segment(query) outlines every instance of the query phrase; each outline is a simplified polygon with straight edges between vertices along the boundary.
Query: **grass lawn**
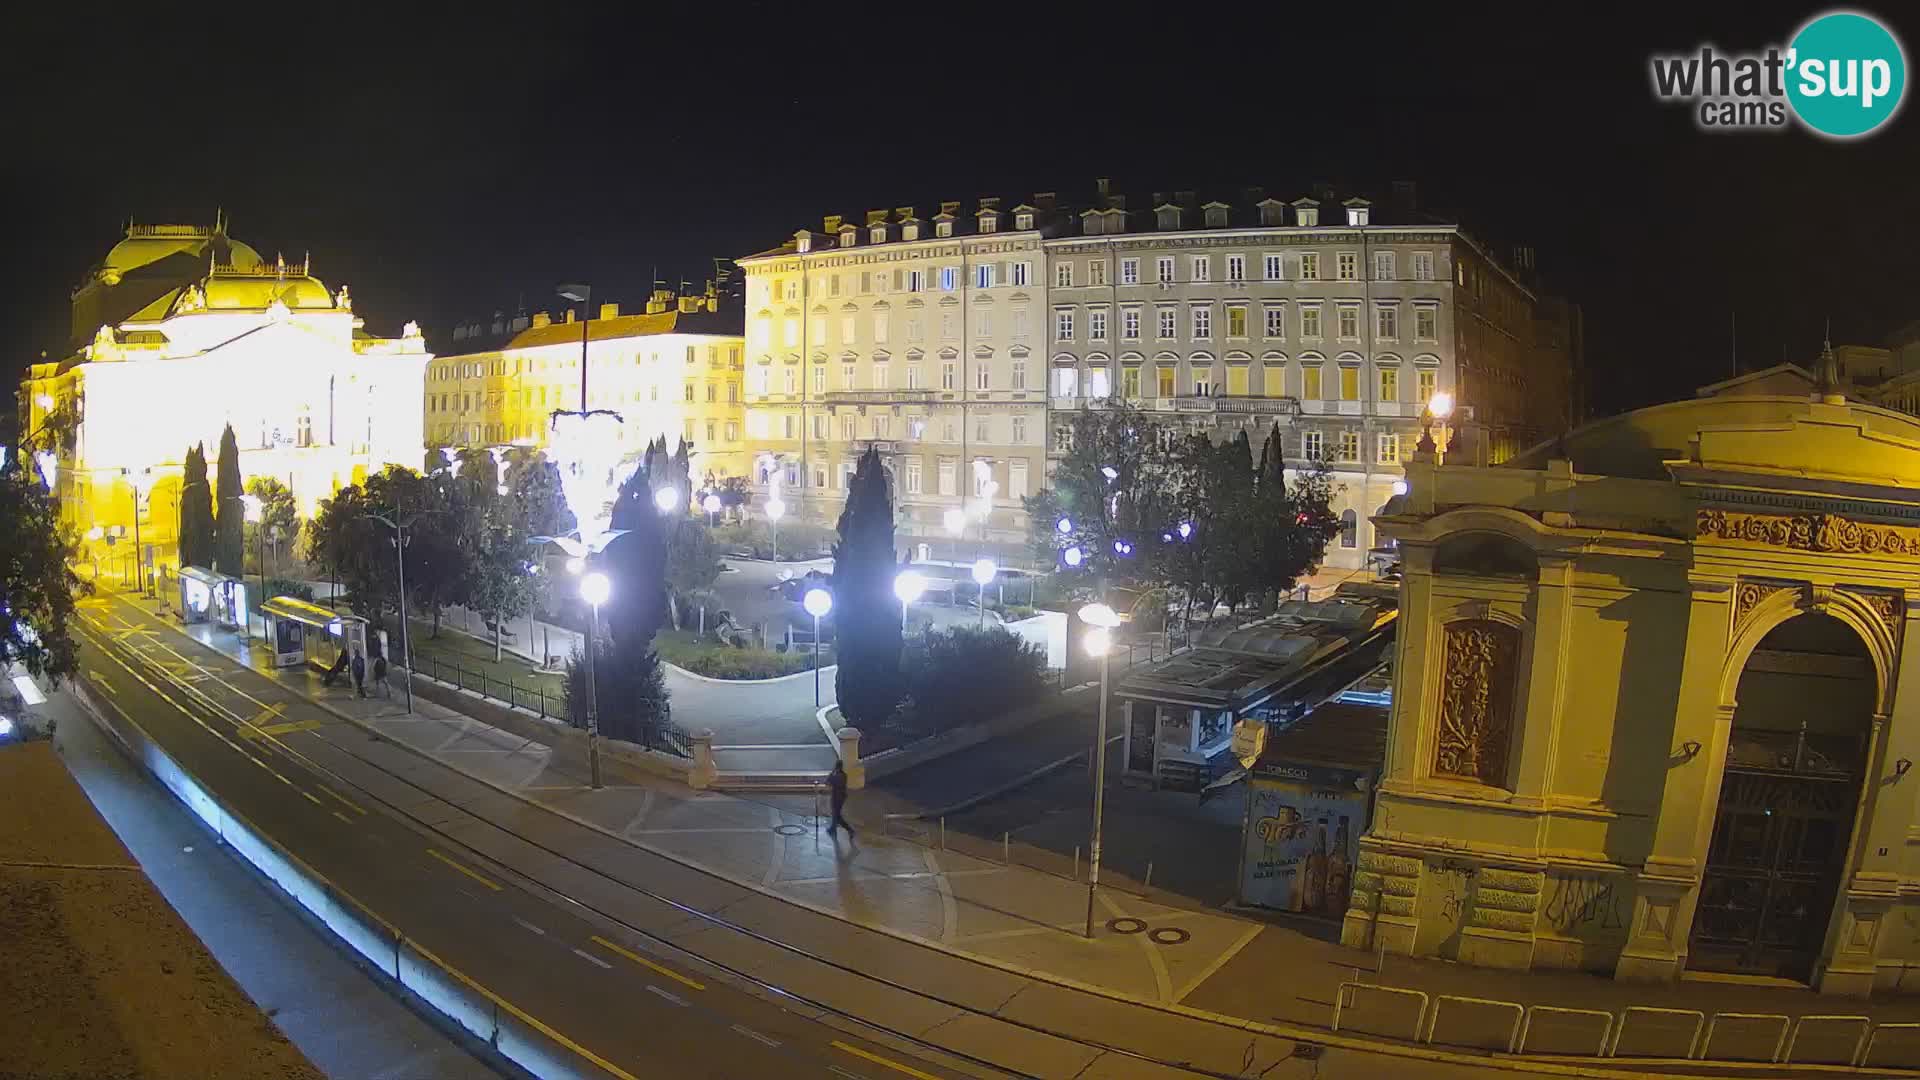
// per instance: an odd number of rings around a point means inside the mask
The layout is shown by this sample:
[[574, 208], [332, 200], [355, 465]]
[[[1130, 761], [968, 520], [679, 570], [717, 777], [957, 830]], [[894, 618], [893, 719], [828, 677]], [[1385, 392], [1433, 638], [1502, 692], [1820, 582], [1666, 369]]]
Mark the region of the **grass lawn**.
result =
[[[655, 637], [655, 646], [662, 659], [700, 675], [721, 679], [764, 679], [810, 670], [813, 656], [804, 651], [782, 653], [763, 649], [741, 649], [722, 645], [709, 639], [699, 639], [692, 632], [665, 630]], [[834, 663], [832, 648], [827, 648], [821, 654], [821, 666]]]
[[503, 650], [501, 661], [495, 662], [493, 643], [479, 640], [444, 625], [438, 638], [432, 636], [432, 622], [428, 620], [408, 618], [412, 648], [423, 658], [418, 670], [431, 675], [435, 668], [426, 658], [457, 666], [465, 672], [497, 682], [510, 681], [519, 685], [531, 687], [537, 683], [546, 683], [551, 692], [565, 679], [563, 670], [542, 671], [528, 659]]

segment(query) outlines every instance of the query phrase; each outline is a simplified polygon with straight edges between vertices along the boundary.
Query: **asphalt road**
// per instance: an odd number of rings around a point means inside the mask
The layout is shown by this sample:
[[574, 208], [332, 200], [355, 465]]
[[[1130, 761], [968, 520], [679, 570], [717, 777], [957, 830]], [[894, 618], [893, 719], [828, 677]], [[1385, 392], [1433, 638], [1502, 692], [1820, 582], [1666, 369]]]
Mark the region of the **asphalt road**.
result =
[[[638, 935], [559, 902], [541, 889], [478, 857], [433, 825], [463, 814], [418, 792], [417, 819], [403, 818], [362, 787], [282, 738], [336, 724], [338, 718], [252, 674], [229, 667], [154, 627], [150, 616], [117, 599], [87, 602], [80, 617], [85, 677], [115, 723], [134, 722], [235, 813], [464, 974], [630, 1076], [723, 1077], [948, 1077], [990, 1075], [886, 1046], [762, 999], [681, 958], [658, 953]], [[381, 794], [405, 791], [389, 783]]]

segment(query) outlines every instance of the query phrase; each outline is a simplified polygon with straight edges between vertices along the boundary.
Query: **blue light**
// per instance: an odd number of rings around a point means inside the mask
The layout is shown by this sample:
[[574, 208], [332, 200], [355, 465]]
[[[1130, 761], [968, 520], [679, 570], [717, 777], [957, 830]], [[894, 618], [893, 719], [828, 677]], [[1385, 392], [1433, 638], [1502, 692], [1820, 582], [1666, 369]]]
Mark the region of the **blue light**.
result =
[[1177, 528], [1178, 533], [1183, 540], [1190, 538], [1193, 530], [1192, 522], [1188, 521], [1182, 521]]
[[1073, 526], [1071, 520], [1067, 517], [1062, 516], [1058, 521], [1056, 527], [1058, 532], [1062, 535], [1069, 535], [1073, 530]]
[[1123, 540], [1117, 539], [1113, 541], [1112, 547], [1115, 554], [1122, 557], [1129, 556], [1133, 551], [1133, 545]]
[[1068, 567], [1079, 567], [1083, 561], [1084, 557], [1082, 549], [1076, 546], [1066, 549], [1063, 553], [1063, 559]]

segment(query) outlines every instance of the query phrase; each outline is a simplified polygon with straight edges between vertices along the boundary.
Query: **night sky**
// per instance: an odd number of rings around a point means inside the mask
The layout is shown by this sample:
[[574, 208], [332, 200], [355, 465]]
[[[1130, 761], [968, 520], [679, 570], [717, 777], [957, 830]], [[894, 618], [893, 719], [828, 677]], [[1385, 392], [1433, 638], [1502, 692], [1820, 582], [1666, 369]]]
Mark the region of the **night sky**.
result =
[[[378, 334], [418, 318], [440, 350], [451, 322], [524, 303], [558, 308], [553, 283], [581, 279], [633, 309], [650, 276], [705, 280], [709, 257], [750, 254], [831, 213], [1048, 190], [1083, 201], [1100, 175], [1137, 199], [1154, 190], [1259, 185], [1290, 200], [1319, 182], [1383, 192], [1391, 179], [1415, 179], [1426, 207], [1453, 211], [1499, 250], [1529, 242], [1550, 285], [1584, 304], [1594, 406], [1604, 412], [1683, 395], [1732, 371], [1730, 320], [1737, 312], [1742, 367], [1811, 358], [1829, 316], [1835, 341], [1874, 343], [1920, 315], [1920, 119], [1912, 105], [1871, 139], [1843, 145], [1800, 133], [1709, 136], [1682, 109], [1654, 102], [1646, 73], [1648, 52], [1780, 43], [1818, 7], [1717, 6], [1717, 15], [1607, 6], [1573, 23], [1553, 4], [1495, 11], [1427, 3], [1399, 11], [1388, 5], [1053, 9], [900, 6], [866, 19], [815, 5], [699, 5], [692, 16], [534, 13], [433, 22], [312, 4], [293, 22], [284, 6], [226, 8], [231, 26], [206, 30], [211, 8], [152, 27], [96, 17], [18, 26], [7, 59], [7, 159], [0, 166], [11, 212], [1, 333], [10, 382], [43, 350], [58, 356], [66, 334], [68, 292], [119, 237], [125, 219], [206, 223], [224, 206], [236, 237], [271, 255], [312, 253], [317, 277], [352, 286], [356, 310]], [[1913, 56], [1920, 22], [1882, 7]]]

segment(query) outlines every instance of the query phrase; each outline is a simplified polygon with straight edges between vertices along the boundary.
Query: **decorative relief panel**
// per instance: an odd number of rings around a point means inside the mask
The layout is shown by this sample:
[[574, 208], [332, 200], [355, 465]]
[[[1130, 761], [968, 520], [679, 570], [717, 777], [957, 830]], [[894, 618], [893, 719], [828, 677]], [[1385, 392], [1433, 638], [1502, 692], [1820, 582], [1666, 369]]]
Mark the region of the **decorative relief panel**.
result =
[[1893, 642], [1897, 645], [1901, 642], [1901, 626], [1904, 621], [1904, 597], [1898, 594], [1852, 589], [1846, 589], [1847, 593], [1871, 608], [1886, 626]]
[[1492, 620], [1475, 619], [1450, 623], [1444, 628], [1442, 691], [1433, 772], [1438, 775], [1464, 778], [1495, 786], [1505, 786], [1520, 632], [1512, 626]]
[[1816, 552], [1920, 557], [1920, 528], [1865, 524], [1834, 515], [1817, 513], [1793, 515], [1755, 514], [1701, 508], [1695, 515], [1698, 537], [1752, 542], [1777, 547]]
[[1770, 596], [1778, 592], [1797, 589], [1798, 585], [1793, 585], [1764, 581], [1743, 580], [1738, 584], [1735, 594], [1734, 626], [1736, 630], [1746, 622], [1752, 611]]

